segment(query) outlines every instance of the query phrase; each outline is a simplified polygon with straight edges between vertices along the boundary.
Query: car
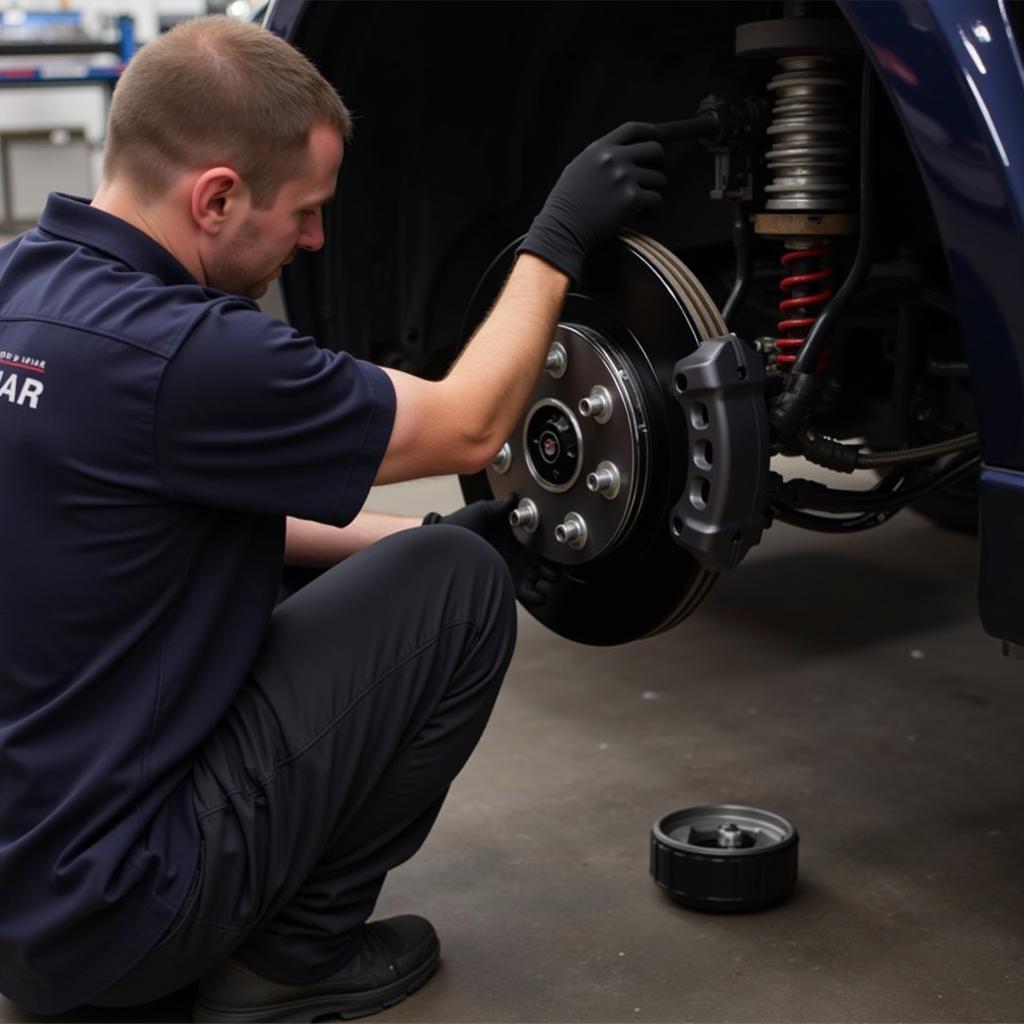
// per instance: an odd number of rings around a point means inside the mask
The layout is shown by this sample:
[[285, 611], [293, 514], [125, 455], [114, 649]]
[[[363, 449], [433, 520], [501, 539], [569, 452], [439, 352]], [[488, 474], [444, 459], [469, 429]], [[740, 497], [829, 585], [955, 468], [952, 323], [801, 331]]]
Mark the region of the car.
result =
[[331, 3], [273, 0], [263, 22], [308, 54], [356, 112], [356, 131], [325, 226], [327, 246], [287, 267], [282, 288], [290, 321], [326, 346], [426, 376], [442, 376], [495, 298], [514, 258], [515, 246], [565, 163], [589, 141], [627, 119], [660, 124], [669, 156], [668, 207], [595, 251], [566, 303], [537, 389], [513, 435], [486, 472], [461, 480], [466, 499], [516, 494], [506, 551], [514, 568], [539, 560], [556, 576], [552, 598], [533, 614], [563, 636], [586, 643], [620, 644], [667, 629], [696, 611], [721, 573], [734, 571], [775, 521], [834, 534], [876, 529], [907, 506], [950, 528], [979, 532], [979, 607], [983, 626], [1011, 655], [1024, 653], [1024, 120], [1024, 4], [1007, 0], [677, 3]]

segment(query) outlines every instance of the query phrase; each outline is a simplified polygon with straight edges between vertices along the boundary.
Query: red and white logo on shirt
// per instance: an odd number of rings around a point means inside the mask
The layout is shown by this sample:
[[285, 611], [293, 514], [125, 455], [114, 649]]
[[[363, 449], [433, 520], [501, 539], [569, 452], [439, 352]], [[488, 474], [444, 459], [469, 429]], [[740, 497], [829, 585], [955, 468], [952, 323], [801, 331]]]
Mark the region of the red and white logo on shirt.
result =
[[46, 361], [25, 355], [0, 350], [0, 401], [5, 400], [11, 404], [35, 410], [44, 391], [44, 383], [42, 379], [46, 373]]

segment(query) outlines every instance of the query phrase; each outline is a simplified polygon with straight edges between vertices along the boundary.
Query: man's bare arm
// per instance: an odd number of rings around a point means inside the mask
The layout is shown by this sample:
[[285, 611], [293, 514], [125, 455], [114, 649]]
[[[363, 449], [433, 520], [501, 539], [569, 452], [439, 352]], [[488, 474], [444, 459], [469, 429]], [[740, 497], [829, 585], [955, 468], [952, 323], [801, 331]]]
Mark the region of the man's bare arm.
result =
[[442, 382], [428, 381], [397, 370], [387, 369], [396, 391], [396, 415], [390, 442], [376, 479], [378, 484], [448, 473], [473, 473], [487, 465], [510, 434], [540, 375], [569, 285], [568, 276], [537, 257], [526, 252], [517, 261], [496, 304]]
[[663, 202], [665, 155], [658, 126], [628, 122], [592, 143], [567, 165], [518, 248], [519, 256], [496, 303], [443, 382], [431, 382], [388, 369], [398, 400], [392, 435], [376, 480], [380, 483], [453, 472], [472, 473], [485, 467], [510, 435], [537, 383], [571, 281], [579, 281], [588, 253], [634, 217], [655, 211]]
[[285, 562], [289, 566], [313, 568], [329, 568], [365, 547], [396, 532], [421, 525], [419, 518], [371, 512], [361, 512], [348, 526], [340, 527], [292, 517], [287, 518]]

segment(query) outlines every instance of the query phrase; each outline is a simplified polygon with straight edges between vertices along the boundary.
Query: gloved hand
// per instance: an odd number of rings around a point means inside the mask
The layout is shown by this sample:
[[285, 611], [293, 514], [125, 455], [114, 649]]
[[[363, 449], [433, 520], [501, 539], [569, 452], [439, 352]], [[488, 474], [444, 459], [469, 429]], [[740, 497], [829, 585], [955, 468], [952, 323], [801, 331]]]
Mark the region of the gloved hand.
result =
[[553, 593], [555, 584], [561, 575], [561, 569], [546, 562], [538, 555], [531, 552], [517, 544], [520, 550], [512, 556], [514, 561], [510, 566], [516, 585], [516, 596], [522, 605], [536, 610], [545, 605]]
[[611, 237], [630, 220], [642, 214], [653, 212], [663, 205], [662, 193], [667, 181], [664, 171], [665, 155], [659, 128], [653, 124], [628, 122], [590, 144], [566, 166], [517, 251], [532, 253], [550, 262], [577, 283], [586, 257], [597, 244]]
[[504, 498], [488, 500], [479, 500], [445, 515], [434, 512], [428, 513], [423, 520], [423, 525], [444, 524], [459, 526], [470, 530], [496, 546], [498, 541], [509, 533], [508, 516], [518, 500], [513, 493]]
[[471, 530], [492, 544], [506, 560], [516, 586], [516, 597], [525, 606], [536, 609], [544, 605], [551, 595], [560, 573], [559, 569], [545, 562], [542, 558], [523, 547], [514, 537], [508, 524], [508, 515], [518, 502], [518, 496], [513, 493], [501, 499], [481, 500], [474, 502], [447, 515], [431, 512], [424, 517], [423, 525], [443, 524], [456, 525]]

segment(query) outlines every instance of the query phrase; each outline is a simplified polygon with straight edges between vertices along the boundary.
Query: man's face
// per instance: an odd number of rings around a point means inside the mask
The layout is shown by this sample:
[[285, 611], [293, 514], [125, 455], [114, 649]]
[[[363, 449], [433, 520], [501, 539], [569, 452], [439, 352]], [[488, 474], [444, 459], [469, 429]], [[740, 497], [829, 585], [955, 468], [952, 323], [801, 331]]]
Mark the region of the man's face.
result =
[[334, 129], [322, 124], [315, 124], [310, 133], [305, 172], [298, 177], [287, 180], [280, 188], [272, 206], [267, 210], [249, 209], [233, 234], [225, 239], [217, 255], [206, 264], [207, 283], [221, 290], [255, 299], [265, 294], [271, 282], [280, 275], [281, 267], [291, 261], [299, 249], [315, 251], [324, 245], [322, 207], [333, 195], [343, 154], [343, 142]]

